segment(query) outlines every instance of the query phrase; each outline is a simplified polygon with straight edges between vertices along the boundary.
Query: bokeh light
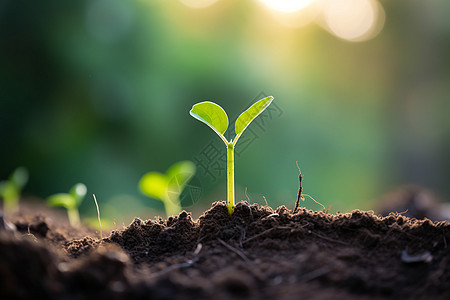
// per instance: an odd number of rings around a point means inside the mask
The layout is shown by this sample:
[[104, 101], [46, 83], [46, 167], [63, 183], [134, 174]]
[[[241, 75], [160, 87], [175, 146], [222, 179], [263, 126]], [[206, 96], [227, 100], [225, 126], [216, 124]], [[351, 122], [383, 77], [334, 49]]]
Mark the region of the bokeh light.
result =
[[384, 14], [380, 5], [376, 0], [341, 0], [337, 1], [329, 0], [325, 2], [323, 10], [324, 17], [326, 24], [330, 31], [338, 37], [350, 41], [360, 41], [367, 40], [374, 37], [381, 29], [382, 25], [384, 22]]
[[277, 11], [284, 12], [295, 12], [300, 10], [306, 7], [316, 0], [259, 0], [261, 1], [268, 7]]
[[319, 1], [312, 1], [305, 6], [300, 9], [295, 11], [291, 11], [287, 12], [274, 9], [271, 10], [271, 14], [278, 22], [280, 24], [286, 27], [293, 28], [298, 28], [303, 27], [310, 24], [315, 21], [315, 19], [319, 16], [322, 11], [322, 3]]
[[219, 0], [180, 0], [180, 2], [191, 8], [195, 8], [197, 9], [201, 8], [205, 8], [212, 5]]

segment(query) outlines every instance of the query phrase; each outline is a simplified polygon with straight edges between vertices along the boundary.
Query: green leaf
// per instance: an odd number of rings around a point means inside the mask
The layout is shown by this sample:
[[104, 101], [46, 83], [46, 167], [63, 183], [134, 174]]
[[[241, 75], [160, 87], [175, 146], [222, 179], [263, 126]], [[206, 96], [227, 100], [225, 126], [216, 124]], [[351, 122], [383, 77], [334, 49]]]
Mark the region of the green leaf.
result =
[[234, 142], [236, 142], [239, 137], [242, 133], [256, 117], [264, 111], [272, 102], [274, 98], [272, 96], [268, 96], [268, 97], [262, 99], [253, 104], [253, 105], [241, 114], [236, 121], [235, 126], [236, 137]]
[[201, 102], [194, 105], [190, 111], [190, 115], [202, 122], [206, 124], [214, 130], [221, 138], [226, 140], [223, 136], [228, 127], [229, 122], [228, 117], [226, 113], [223, 108], [218, 105], [214, 103], [209, 101], [204, 101], [206, 102]]
[[168, 187], [168, 182], [166, 176], [160, 173], [154, 172], [151, 172], [144, 174], [139, 183], [139, 187], [141, 192], [149, 196], [160, 200], [164, 202], [165, 201]]
[[59, 193], [61, 194], [55, 194], [47, 198], [47, 201], [49, 205], [54, 206], [61, 206], [70, 209], [76, 208], [77, 206], [76, 200], [72, 195], [64, 193]]
[[85, 185], [81, 183], [77, 183], [79, 184], [74, 185], [69, 192], [69, 193], [75, 200], [77, 204], [77, 208], [80, 205], [85, 196], [87, 192], [87, 189]]
[[176, 163], [169, 168], [166, 173], [166, 177], [170, 182], [172, 177], [179, 177], [184, 178], [183, 182], [189, 179], [194, 175], [196, 171], [196, 167], [194, 163], [190, 161], [181, 161], [177, 163]]
[[10, 199], [18, 199], [20, 195], [20, 191], [16, 184], [14, 182], [10, 181], [3, 181], [1, 182], [0, 183], [0, 197], [3, 198], [4, 201], [8, 201]]

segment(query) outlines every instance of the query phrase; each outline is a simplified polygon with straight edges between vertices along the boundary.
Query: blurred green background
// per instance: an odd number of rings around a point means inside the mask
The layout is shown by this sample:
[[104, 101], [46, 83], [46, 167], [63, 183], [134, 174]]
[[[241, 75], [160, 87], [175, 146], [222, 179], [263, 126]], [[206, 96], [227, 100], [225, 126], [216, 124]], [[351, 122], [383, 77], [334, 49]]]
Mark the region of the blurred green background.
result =
[[[103, 216], [127, 223], [136, 215], [146, 219], [163, 213], [161, 201], [144, 197], [136, 187], [140, 178], [147, 171], [164, 172], [173, 162], [196, 159], [199, 166], [194, 184], [202, 190], [197, 204], [184, 206], [197, 215], [214, 201], [226, 199], [226, 177], [204, 153], [214, 144], [224, 154], [225, 148], [213, 131], [188, 115], [192, 105], [203, 100], [211, 100], [221, 105], [233, 120], [254, 101], [268, 94], [275, 97], [274, 110], [250, 126], [237, 147], [236, 170], [237, 200], [245, 199], [244, 188], [251, 202], [264, 204], [264, 195], [271, 207], [283, 205], [293, 208], [298, 188], [297, 160], [304, 175], [304, 192], [334, 210], [373, 209], [378, 198], [399, 185], [413, 183], [432, 189], [443, 199], [449, 199], [450, 147], [450, 34], [450, 1], [302, 0], [180, 0], [176, 1], [150, 0], [29, 1], [2, 0], [0, 4], [0, 179], [4, 179], [18, 166], [26, 166], [31, 178], [23, 194], [44, 198], [56, 192], [65, 192], [76, 182], [86, 183], [89, 194], [96, 193]], [[95, 216], [93, 202], [89, 199], [81, 205], [84, 216]], [[318, 210], [322, 208], [308, 199], [304, 206]]]

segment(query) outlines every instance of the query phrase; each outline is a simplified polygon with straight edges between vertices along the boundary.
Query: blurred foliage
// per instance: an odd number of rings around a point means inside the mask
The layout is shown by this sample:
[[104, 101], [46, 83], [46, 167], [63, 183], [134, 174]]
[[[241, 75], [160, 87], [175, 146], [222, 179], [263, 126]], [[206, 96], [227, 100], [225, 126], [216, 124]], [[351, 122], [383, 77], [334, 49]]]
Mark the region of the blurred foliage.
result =
[[165, 174], [157, 172], [149, 172], [143, 175], [139, 182], [139, 189], [143, 194], [163, 202], [167, 217], [172, 216], [177, 216], [182, 210], [182, 206], [180, 196], [195, 174], [196, 170], [196, 165], [190, 161], [180, 161], [169, 167]]
[[[450, 80], [450, 19], [445, 15], [450, 8], [447, 1], [380, 1], [386, 16], [384, 27], [375, 38], [361, 42], [348, 42], [333, 35], [313, 22], [300, 28], [290, 28], [279, 23], [267, 7], [256, 1], [220, 1], [201, 9], [193, 9], [179, 1], [57, 0], [25, 1], [3, 0], [0, 4], [0, 141], [0, 178], [5, 178], [19, 165], [26, 166], [30, 173], [30, 180], [24, 193], [44, 198], [56, 191], [69, 189], [72, 182], [83, 181], [98, 198], [103, 217], [116, 218], [120, 215], [147, 217], [162, 212], [162, 203], [156, 200], [150, 203], [139, 192], [137, 185], [142, 175], [149, 170], [163, 171], [175, 161], [200, 159], [202, 152], [216, 137], [188, 115], [192, 104], [205, 100], [211, 100], [221, 105], [229, 114], [232, 120], [262, 94], [273, 95], [279, 110], [263, 124], [250, 126], [257, 137], [237, 156], [236, 170], [237, 200], [246, 199], [243, 192], [246, 186], [251, 201], [264, 204], [263, 195], [272, 207], [284, 204], [291, 208], [295, 203], [298, 185], [297, 160], [304, 175], [304, 191], [326, 206], [331, 205], [331, 211], [372, 208], [374, 200], [399, 184], [417, 183], [432, 189], [446, 199], [450, 194], [450, 188], [445, 180], [450, 174], [450, 123], [448, 119]], [[202, 191], [200, 201], [187, 209], [200, 211], [213, 201], [226, 199], [226, 176], [222, 174], [213, 179], [199, 167], [196, 180]], [[84, 213], [96, 217], [95, 209], [86, 200], [81, 208]], [[307, 207], [319, 209], [315, 204], [306, 202]]]
[[11, 214], [16, 212], [19, 208], [19, 202], [21, 195], [21, 191], [28, 181], [28, 170], [23, 167], [19, 167], [14, 170], [7, 180], [0, 181], [0, 198], [3, 202], [2, 210], [7, 214]]

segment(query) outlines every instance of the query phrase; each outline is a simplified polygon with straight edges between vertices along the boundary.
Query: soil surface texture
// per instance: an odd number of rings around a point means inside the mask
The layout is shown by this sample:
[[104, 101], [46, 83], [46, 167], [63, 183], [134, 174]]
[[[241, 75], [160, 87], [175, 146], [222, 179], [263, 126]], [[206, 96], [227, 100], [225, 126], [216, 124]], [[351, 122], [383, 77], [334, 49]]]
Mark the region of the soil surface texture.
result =
[[0, 224], [0, 299], [265, 299], [450, 299], [450, 221], [433, 222], [427, 219], [419, 220], [392, 213], [385, 217], [378, 216], [371, 212], [356, 210], [350, 213], [333, 215], [301, 208], [295, 213], [282, 206], [275, 210], [269, 207], [243, 202], [236, 205], [234, 214], [230, 216], [225, 202], [217, 202], [197, 220], [193, 220], [189, 213], [183, 212], [178, 216], [166, 219], [142, 220], [137, 218], [127, 227], [100, 239], [94, 231], [66, 227], [51, 222], [51, 218], [40, 215], [24, 215], [13, 217], [10, 222], [2, 217]]

